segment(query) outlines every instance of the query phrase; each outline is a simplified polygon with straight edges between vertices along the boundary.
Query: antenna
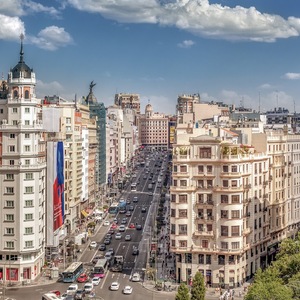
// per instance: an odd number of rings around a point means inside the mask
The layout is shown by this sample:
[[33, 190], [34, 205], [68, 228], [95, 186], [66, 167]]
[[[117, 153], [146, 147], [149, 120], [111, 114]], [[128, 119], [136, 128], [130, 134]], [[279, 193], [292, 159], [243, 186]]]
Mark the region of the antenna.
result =
[[259, 93], [259, 107], [258, 108], [260, 114], [261, 104], [260, 92], [260, 90]]
[[278, 103], [278, 90], [276, 90], [276, 98], [277, 106], [277, 110], [279, 108]]

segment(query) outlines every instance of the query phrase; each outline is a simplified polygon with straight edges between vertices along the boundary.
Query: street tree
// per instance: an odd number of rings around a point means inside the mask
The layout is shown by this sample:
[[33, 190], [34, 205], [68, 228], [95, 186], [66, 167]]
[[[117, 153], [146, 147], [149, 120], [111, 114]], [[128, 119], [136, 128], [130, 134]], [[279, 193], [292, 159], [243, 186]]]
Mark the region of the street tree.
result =
[[204, 278], [201, 272], [198, 271], [195, 275], [192, 281], [191, 296], [191, 300], [204, 300], [205, 298], [205, 291], [206, 291], [204, 282]]
[[175, 297], [175, 300], [190, 300], [190, 296], [188, 287], [185, 283], [181, 283], [178, 289], [177, 293]]

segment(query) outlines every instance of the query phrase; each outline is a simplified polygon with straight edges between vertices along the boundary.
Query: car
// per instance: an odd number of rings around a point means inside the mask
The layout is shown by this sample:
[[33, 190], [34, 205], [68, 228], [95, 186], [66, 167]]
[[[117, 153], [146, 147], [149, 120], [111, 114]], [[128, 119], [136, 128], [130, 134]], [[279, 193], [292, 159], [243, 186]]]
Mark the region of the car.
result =
[[100, 283], [100, 278], [98, 277], [93, 277], [91, 282], [92, 282], [94, 286], [98, 286]]
[[148, 195], [149, 196], [153, 196], [153, 192], [149, 192]]
[[128, 228], [133, 229], [135, 228], [135, 224], [134, 223], [130, 223], [130, 226], [129, 224]]
[[128, 208], [129, 211], [134, 211], [134, 206], [132, 205], [131, 204]]
[[55, 294], [58, 298], [59, 297], [61, 296], [61, 292], [57, 290], [51, 290], [49, 293]]
[[107, 233], [105, 237], [105, 239], [110, 239], [111, 241], [112, 237], [112, 234], [108, 233]]
[[122, 239], [122, 235], [119, 231], [117, 234], [116, 232], [115, 239], [118, 240]]
[[111, 223], [107, 220], [105, 221], [104, 221], [103, 225], [105, 226], [109, 226], [110, 224]]
[[84, 283], [88, 281], [88, 279], [89, 279], [87, 274], [83, 273], [77, 278], [77, 282], [82, 283]]
[[67, 292], [68, 295], [75, 295], [75, 294], [78, 289], [78, 285], [76, 284], [71, 284], [68, 288], [66, 292]]
[[116, 223], [113, 223], [111, 226], [112, 231], [113, 230], [117, 228], [118, 227]]
[[115, 253], [114, 248], [109, 248], [108, 251], [109, 252], [113, 253], [111, 254], [114, 255]]
[[136, 230], [142, 230], [142, 225], [138, 224], [137, 226], [136, 224]]
[[134, 273], [131, 277], [131, 281], [134, 282], [139, 282], [140, 280], [140, 274], [138, 273]]
[[115, 233], [115, 230], [113, 229], [111, 229], [107, 232], [112, 235]]
[[102, 242], [106, 245], [109, 245], [111, 243], [111, 239], [106, 239]]
[[132, 294], [133, 289], [132, 288], [131, 286], [125, 286], [123, 290], [123, 294], [127, 294], [126, 295]]
[[104, 244], [100, 244], [99, 249], [99, 251], [105, 251], [106, 249], [106, 245]]
[[85, 292], [86, 293], [90, 293], [93, 289], [93, 283], [89, 282], [87, 284], [86, 282], [83, 288]]
[[146, 212], [146, 208], [144, 207], [142, 207], [141, 212], [144, 213]]
[[131, 212], [129, 211], [126, 212], [126, 217], [131, 217]]
[[131, 239], [131, 234], [130, 236], [129, 234], [125, 236], [125, 241], [130, 241]]
[[108, 262], [109, 261], [112, 259], [113, 255], [112, 253], [108, 251], [107, 253], [106, 251], [105, 258]]
[[85, 295], [85, 291], [82, 289], [78, 289], [75, 294], [74, 300], [75, 298], [75, 300], [79, 300], [84, 299]]
[[119, 232], [124, 232], [126, 229], [127, 228], [123, 225], [120, 225], [119, 228]]
[[[72, 295], [68, 295], [66, 292], [62, 294], [61, 295], [59, 299], [64, 300], [73, 300], [74, 298]], [[82, 299], [83, 298], [78, 298], [78, 299]], [[78, 300], [77, 299], [77, 298], [74, 299]]]
[[138, 197], [136, 196], [134, 197], [133, 198], [133, 202], [136, 203], [138, 202]]
[[139, 255], [139, 249], [137, 247], [133, 247], [132, 255]]
[[113, 221], [113, 223], [118, 224], [118, 218], [114, 218]]
[[121, 222], [121, 224], [127, 224], [128, 219], [127, 218], [123, 218]]
[[128, 198], [126, 201], [126, 204], [130, 204], [131, 202], [130, 198], [129, 200]]
[[97, 242], [96, 241], [92, 241], [90, 244], [90, 248], [94, 248], [93, 249], [97, 248]]
[[124, 208], [122, 209], [120, 209], [119, 213], [121, 214], [125, 214], [126, 213], [126, 209]]
[[115, 291], [119, 290], [120, 284], [117, 282], [112, 282], [110, 286], [110, 290]]

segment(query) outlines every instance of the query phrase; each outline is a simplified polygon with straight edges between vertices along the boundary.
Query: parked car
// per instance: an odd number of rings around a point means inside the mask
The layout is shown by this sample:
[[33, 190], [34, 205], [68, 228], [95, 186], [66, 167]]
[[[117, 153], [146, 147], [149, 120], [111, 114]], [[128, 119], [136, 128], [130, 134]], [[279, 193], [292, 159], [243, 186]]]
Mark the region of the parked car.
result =
[[139, 249], [136, 247], [134, 247], [132, 253], [132, 255], [139, 255]]
[[111, 243], [111, 239], [105, 239], [103, 243], [106, 245], [109, 245]]
[[140, 274], [138, 273], [134, 273], [131, 278], [131, 281], [135, 282], [139, 282], [140, 280]]
[[134, 197], [133, 198], [133, 202], [136, 203], [138, 202], [138, 197], [136, 196]]
[[93, 249], [97, 248], [97, 242], [96, 241], [92, 241], [90, 244], [90, 248], [94, 248]]
[[146, 208], [144, 207], [142, 207], [141, 212], [144, 213], [146, 212]]

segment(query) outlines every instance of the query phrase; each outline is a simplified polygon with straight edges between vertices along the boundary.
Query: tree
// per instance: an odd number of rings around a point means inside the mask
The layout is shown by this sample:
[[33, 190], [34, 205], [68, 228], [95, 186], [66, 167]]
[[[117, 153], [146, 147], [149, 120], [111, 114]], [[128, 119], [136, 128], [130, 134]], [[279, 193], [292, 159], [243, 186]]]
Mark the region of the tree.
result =
[[188, 287], [185, 283], [181, 283], [178, 289], [177, 293], [175, 297], [175, 300], [190, 300], [189, 290]]
[[205, 291], [206, 291], [204, 282], [204, 278], [201, 272], [198, 271], [195, 275], [192, 281], [191, 298], [191, 300], [204, 300], [205, 298]]

